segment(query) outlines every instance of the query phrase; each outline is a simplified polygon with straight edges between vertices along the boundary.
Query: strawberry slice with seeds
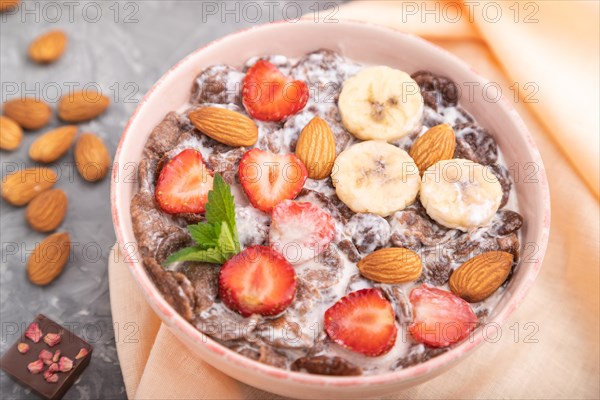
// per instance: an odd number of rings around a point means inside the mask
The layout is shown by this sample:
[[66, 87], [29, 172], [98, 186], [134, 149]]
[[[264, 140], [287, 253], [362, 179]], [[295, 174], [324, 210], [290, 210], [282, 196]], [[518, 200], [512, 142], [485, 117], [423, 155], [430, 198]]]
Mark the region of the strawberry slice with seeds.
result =
[[205, 205], [208, 200], [208, 192], [212, 190], [213, 182], [212, 172], [207, 168], [203, 161], [201, 153], [193, 149], [185, 149], [169, 161], [167, 163], [160, 172], [155, 191], [155, 197], [158, 204], [162, 210], [170, 214], [187, 213], [201, 213], [205, 211]]
[[342, 298], [325, 312], [324, 324], [326, 332], [331, 339], [344, 347], [367, 356], [376, 357], [389, 352], [395, 343], [398, 331], [395, 322], [395, 317], [393, 309], [389, 301], [385, 299], [380, 290], [371, 288], [352, 292]]
[[272, 213], [272, 220], [269, 233], [269, 240], [271, 246], [293, 264], [298, 264], [315, 257], [326, 249], [335, 236], [335, 224], [330, 214], [313, 203], [284, 200], [274, 207]]
[[288, 77], [282, 74], [275, 65], [265, 60], [260, 60], [247, 71], [242, 83], [242, 100], [246, 109], [251, 116], [259, 120], [268, 121], [280, 121], [287, 117], [296, 113], [304, 108], [309, 98], [309, 91], [305, 82]]
[[411, 291], [409, 299], [412, 304], [414, 317], [413, 321], [409, 326], [409, 331], [417, 341], [433, 347], [444, 347], [465, 339], [476, 326], [477, 318], [470, 305], [466, 301], [450, 292], [425, 285]]
[[243, 189], [252, 205], [256, 208], [269, 213], [274, 206], [284, 200], [295, 198], [301, 190], [307, 178], [308, 174], [306, 167], [298, 157], [293, 154], [275, 154], [255, 148], [246, 152], [240, 160], [238, 172]]
[[293, 268], [283, 256], [267, 246], [252, 246], [239, 253], [227, 261], [222, 267], [219, 274], [219, 294], [224, 304], [229, 308], [245, 317], [255, 314], [267, 316], [277, 315], [286, 309], [292, 302], [295, 294], [297, 285], [295, 272]]

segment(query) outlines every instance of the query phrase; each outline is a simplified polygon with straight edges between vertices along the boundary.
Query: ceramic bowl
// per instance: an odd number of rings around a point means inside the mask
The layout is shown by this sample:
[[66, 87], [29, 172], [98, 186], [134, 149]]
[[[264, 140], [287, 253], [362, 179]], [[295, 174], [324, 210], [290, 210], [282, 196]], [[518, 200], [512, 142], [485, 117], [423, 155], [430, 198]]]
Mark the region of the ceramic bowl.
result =
[[[113, 220], [118, 241], [133, 276], [153, 309], [174, 334], [202, 359], [232, 377], [261, 389], [290, 397], [315, 398], [361, 398], [387, 395], [432, 378], [463, 359], [484, 341], [484, 336], [476, 330], [472, 340], [465, 341], [443, 354], [418, 365], [396, 371], [372, 376], [338, 377], [305, 374], [275, 368], [252, 360], [222, 346], [196, 329], [179, 315], [165, 300], [150, 279], [137, 255], [130, 211], [130, 202], [136, 190], [135, 168], [141, 157], [145, 142], [152, 130], [169, 111], [176, 110], [187, 102], [195, 76], [204, 68], [212, 64], [222, 63], [240, 67], [250, 56], [275, 54], [297, 57], [321, 48], [331, 49], [362, 64], [385, 65], [411, 72], [424, 69], [448, 76], [466, 90], [464, 83], [483, 89], [487, 82], [462, 61], [421, 38], [378, 26], [355, 22], [341, 22], [333, 24], [316, 24], [310, 20], [295, 23], [278, 23], [260, 26], [227, 36], [195, 51], [170, 69], [145, 96], [124, 130], [116, 153], [111, 194]], [[520, 264], [495, 310], [489, 317], [490, 324], [501, 324], [518, 306], [531, 286], [541, 266], [547, 243], [550, 219], [550, 203], [545, 172], [538, 150], [520, 117], [503, 99], [499, 101], [482, 90], [475, 90], [473, 98], [461, 97], [462, 105], [473, 114], [480, 124], [493, 132], [513, 175], [521, 213], [525, 221], [522, 231], [522, 254]]]

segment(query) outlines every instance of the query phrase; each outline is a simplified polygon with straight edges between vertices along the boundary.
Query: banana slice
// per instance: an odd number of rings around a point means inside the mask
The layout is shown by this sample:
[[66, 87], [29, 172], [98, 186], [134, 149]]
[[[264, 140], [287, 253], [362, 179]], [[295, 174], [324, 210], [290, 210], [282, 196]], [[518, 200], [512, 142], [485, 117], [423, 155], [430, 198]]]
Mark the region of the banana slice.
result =
[[414, 202], [418, 193], [421, 181], [417, 166], [407, 152], [384, 141], [364, 141], [351, 146], [338, 155], [335, 161], [332, 174], [332, 181], [336, 189], [337, 196], [354, 212], [373, 213], [384, 217], [402, 209]]
[[450, 228], [456, 228], [464, 231], [488, 224], [500, 206], [503, 193], [501, 185], [491, 169], [487, 167], [469, 160], [461, 159], [452, 159], [438, 162], [427, 169], [423, 175], [421, 187], [420, 199], [429, 216], [440, 224]]
[[377, 140], [394, 141], [420, 128], [423, 111], [423, 99], [418, 84], [405, 72], [384, 66], [374, 66], [362, 70], [357, 74], [344, 82], [338, 101], [339, 111], [344, 125], [348, 131], [360, 140]]

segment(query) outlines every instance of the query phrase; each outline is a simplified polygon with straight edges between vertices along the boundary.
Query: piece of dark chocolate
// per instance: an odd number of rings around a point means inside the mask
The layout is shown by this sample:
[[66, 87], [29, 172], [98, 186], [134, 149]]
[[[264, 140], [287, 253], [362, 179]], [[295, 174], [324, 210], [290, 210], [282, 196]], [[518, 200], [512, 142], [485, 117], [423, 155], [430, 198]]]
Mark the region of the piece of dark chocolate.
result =
[[89, 363], [93, 347], [70, 331], [41, 314], [36, 317], [19, 338], [5, 353], [0, 360], [0, 368], [21, 384], [31, 389], [43, 398], [54, 400], [60, 399], [74, 383]]

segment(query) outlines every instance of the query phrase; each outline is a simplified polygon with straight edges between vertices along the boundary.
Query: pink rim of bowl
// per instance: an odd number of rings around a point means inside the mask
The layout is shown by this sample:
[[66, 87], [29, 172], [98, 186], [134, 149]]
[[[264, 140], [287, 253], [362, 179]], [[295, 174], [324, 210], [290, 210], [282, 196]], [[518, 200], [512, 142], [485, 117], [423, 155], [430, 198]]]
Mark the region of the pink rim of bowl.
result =
[[[520, 172], [517, 179], [512, 171], [521, 212], [526, 222], [523, 228], [521, 248], [523, 252], [518, 269], [488, 321], [499, 326], [518, 306], [530, 288], [541, 267], [548, 239], [550, 222], [550, 201], [545, 170], [538, 150], [524, 123], [509, 103], [481, 91], [465, 101], [465, 82], [483, 88], [490, 84], [458, 58], [419, 37], [367, 23], [346, 21], [330, 24], [300, 21], [295, 23], [283, 22], [259, 26], [229, 35], [195, 51], [171, 68], [147, 93], [125, 127], [115, 157], [111, 195], [112, 216], [119, 247], [132, 275], [152, 307], [166, 325], [199, 356], [224, 372], [248, 384], [283, 395], [307, 397], [338, 395], [353, 397], [388, 394], [431, 378], [449, 368], [483, 342], [484, 337], [479, 327], [472, 338], [461, 343], [450, 350], [421, 364], [383, 374], [354, 377], [337, 377], [307, 374], [279, 369], [247, 358], [219, 344], [187, 322], [170, 306], [152, 282], [139, 258], [131, 224], [129, 205], [137, 184], [137, 164], [147, 137], [168, 111], [179, 109], [187, 100], [195, 75], [211, 64], [223, 63], [239, 66], [250, 56], [280, 53], [294, 58], [321, 48], [332, 49], [360, 63], [390, 65], [412, 73], [419, 69], [426, 69], [451, 77], [464, 90], [460, 102], [482, 125], [491, 128], [505, 156], [507, 164]], [[522, 178], [522, 174], [528, 174], [529, 179]], [[527, 246], [534, 246], [528, 254]]]

